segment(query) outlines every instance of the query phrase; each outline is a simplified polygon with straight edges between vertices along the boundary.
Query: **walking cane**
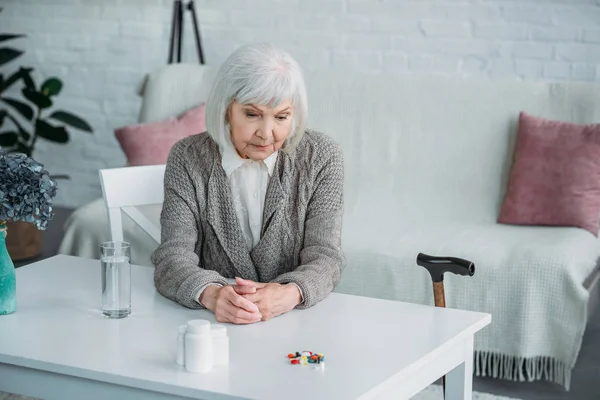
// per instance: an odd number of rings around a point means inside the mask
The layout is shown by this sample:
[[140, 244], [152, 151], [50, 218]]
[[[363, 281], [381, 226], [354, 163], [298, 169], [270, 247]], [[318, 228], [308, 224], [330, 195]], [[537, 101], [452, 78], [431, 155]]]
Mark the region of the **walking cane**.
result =
[[[432, 256], [421, 253], [419, 253], [416, 261], [418, 265], [423, 267], [428, 271], [431, 276], [433, 285], [434, 303], [436, 307], [446, 307], [445, 301], [444, 286], [443, 280], [445, 272], [450, 272], [458, 275], [467, 276], [473, 276], [475, 272], [475, 266], [473, 262], [464, 259], [453, 257], [444, 257]], [[446, 376], [444, 374], [443, 379], [443, 392], [445, 397]]]

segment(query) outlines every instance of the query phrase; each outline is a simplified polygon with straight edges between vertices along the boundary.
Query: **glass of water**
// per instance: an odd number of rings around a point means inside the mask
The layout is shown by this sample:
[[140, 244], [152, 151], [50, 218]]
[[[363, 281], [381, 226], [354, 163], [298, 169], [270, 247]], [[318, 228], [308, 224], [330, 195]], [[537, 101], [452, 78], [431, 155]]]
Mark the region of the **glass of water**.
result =
[[123, 318], [129, 316], [131, 312], [131, 279], [130, 256], [130, 244], [126, 242], [112, 241], [101, 244], [102, 302], [102, 314], [109, 318]]

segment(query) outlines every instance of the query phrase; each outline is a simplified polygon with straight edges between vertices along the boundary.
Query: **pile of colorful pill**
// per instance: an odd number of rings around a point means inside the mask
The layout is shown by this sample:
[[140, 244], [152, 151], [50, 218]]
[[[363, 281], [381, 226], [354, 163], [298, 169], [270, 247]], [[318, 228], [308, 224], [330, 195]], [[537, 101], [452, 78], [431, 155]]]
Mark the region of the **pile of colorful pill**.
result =
[[302, 365], [315, 364], [320, 364], [324, 362], [324, 358], [323, 354], [318, 353], [314, 353], [310, 351], [303, 351], [301, 352], [297, 352], [288, 354], [288, 358], [291, 364], [298, 364]]

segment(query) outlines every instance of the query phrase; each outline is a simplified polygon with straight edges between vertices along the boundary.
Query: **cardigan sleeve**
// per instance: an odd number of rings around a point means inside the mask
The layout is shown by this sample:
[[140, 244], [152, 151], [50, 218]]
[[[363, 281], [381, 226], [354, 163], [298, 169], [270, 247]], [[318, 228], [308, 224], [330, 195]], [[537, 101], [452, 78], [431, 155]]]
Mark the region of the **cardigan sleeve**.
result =
[[304, 226], [304, 244], [300, 254], [300, 264], [295, 270], [283, 274], [274, 279], [273, 282], [298, 284], [304, 299], [296, 308], [309, 308], [325, 298], [335, 287], [339, 281], [346, 262], [341, 246], [341, 238], [343, 211], [343, 197], [344, 173], [342, 152], [336, 144], [331, 141], [321, 153], [319, 158], [324, 161], [316, 171], [314, 189], [308, 204], [306, 218]]
[[196, 296], [200, 289], [211, 283], [224, 285], [228, 283], [225, 278], [215, 271], [203, 269], [196, 251], [203, 239], [199, 221], [199, 206], [193, 181], [186, 166], [186, 148], [181, 142], [172, 147], [166, 166], [164, 180], [164, 201], [161, 214], [161, 243], [152, 255], [151, 260], [155, 267], [154, 280], [157, 291], [164, 296], [189, 308], [204, 308], [197, 300]]

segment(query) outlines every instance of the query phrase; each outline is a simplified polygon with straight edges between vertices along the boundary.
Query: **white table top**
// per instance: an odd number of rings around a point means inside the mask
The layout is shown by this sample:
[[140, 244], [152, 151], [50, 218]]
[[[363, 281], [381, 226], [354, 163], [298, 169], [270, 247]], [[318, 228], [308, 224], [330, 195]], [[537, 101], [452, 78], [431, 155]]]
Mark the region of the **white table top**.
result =
[[[231, 358], [229, 367], [217, 367], [207, 374], [190, 374], [174, 362], [177, 327], [191, 319], [203, 318], [216, 322], [212, 313], [184, 308], [157, 293], [153, 284], [153, 268], [132, 266], [132, 316], [119, 320], [106, 319], [100, 313], [100, 261], [66, 256], [58, 256], [17, 269], [17, 313], [0, 317], [0, 362], [183, 396], [217, 399], [251, 398], [256, 399], [327, 399], [358, 398], [390, 378], [408, 373], [423, 360], [473, 334], [491, 322], [491, 316], [487, 314], [439, 308], [334, 293], [309, 310], [296, 310], [267, 322], [243, 326], [228, 325]], [[288, 352], [309, 350], [324, 353], [326, 361], [325, 371], [286, 363]]]

